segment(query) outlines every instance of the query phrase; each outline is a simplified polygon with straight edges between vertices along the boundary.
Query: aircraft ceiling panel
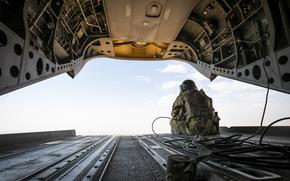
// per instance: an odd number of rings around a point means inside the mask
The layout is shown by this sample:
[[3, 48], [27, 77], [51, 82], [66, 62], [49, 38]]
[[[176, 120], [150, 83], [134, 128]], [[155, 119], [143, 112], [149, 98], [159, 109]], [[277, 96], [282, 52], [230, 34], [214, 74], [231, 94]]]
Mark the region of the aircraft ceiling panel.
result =
[[73, 78], [89, 60], [104, 56], [114, 58], [149, 61], [174, 59], [188, 63], [210, 80], [214, 80], [217, 76], [221, 76], [290, 94], [290, 2], [286, 0], [273, 1], [269, 0], [146, 0], [50, 0], [7, 0], [0, 2], [0, 95], [66, 72]]

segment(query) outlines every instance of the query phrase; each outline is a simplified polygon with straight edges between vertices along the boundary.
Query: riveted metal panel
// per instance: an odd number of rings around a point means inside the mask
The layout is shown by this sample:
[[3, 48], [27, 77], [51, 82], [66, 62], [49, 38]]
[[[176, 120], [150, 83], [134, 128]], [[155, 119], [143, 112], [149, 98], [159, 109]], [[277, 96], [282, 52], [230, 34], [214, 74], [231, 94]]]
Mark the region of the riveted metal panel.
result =
[[[114, 40], [144, 41], [149, 42], [158, 42], [169, 43], [175, 40], [177, 35], [181, 29], [186, 20], [190, 13], [193, 6], [196, 1], [192, 0], [184, 0], [180, 1], [172, 0], [154, 0], [156, 1], [148, 0], [141, 1], [133, 0], [105, 0], [104, 2], [108, 21], [111, 38]], [[160, 8], [161, 12], [159, 16], [148, 16], [147, 12], [150, 7], [152, 3], [156, 3]]]

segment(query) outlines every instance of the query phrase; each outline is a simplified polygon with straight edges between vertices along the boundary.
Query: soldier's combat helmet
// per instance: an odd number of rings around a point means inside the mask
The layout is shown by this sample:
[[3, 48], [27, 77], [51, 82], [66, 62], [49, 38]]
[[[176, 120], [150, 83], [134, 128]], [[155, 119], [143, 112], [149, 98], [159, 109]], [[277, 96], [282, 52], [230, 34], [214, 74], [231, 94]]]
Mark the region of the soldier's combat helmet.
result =
[[188, 79], [188, 80], [183, 81], [183, 82], [180, 86], [180, 90], [181, 92], [191, 89], [197, 89], [196, 85], [195, 85], [194, 81]]

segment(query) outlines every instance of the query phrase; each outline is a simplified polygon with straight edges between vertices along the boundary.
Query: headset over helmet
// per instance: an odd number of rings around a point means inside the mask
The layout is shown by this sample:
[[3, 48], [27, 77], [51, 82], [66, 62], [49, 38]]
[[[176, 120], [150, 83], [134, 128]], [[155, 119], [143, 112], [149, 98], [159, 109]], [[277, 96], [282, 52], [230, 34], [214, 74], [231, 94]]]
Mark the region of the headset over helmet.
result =
[[190, 89], [197, 89], [196, 85], [195, 85], [194, 81], [187, 79], [189, 80], [182, 81], [184, 82], [180, 85], [180, 89], [182, 92]]

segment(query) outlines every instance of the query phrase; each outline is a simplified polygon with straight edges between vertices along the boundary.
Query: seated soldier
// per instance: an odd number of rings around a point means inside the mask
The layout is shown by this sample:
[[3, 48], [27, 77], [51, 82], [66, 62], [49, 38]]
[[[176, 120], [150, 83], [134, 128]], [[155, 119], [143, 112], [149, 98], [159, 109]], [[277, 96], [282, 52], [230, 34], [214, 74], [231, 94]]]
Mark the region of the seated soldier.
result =
[[195, 84], [192, 80], [185, 80], [180, 86], [180, 94], [176, 99], [173, 105], [171, 114], [172, 118], [170, 122], [171, 130], [172, 134], [187, 135], [195, 135], [199, 136], [199, 135], [203, 136], [208, 135], [219, 135], [219, 118], [212, 105], [212, 99], [206, 95], [202, 89], [198, 90]]

